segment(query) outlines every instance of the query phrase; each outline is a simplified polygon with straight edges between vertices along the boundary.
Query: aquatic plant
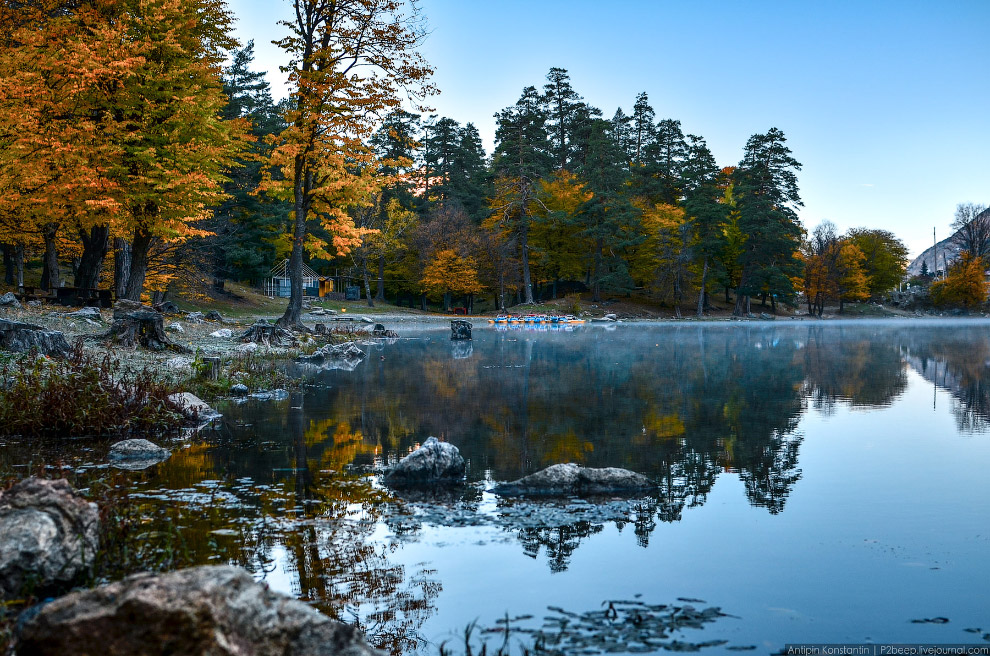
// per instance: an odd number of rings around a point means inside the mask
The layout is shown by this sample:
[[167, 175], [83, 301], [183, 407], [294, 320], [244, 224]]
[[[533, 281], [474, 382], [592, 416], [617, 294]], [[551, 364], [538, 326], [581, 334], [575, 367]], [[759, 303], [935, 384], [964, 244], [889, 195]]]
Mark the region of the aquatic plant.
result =
[[174, 428], [181, 419], [180, 408], [168, 398], [178, 390], [175, 385], [163, 379], [151, 368], [131, 369], [114, 359], [109, 352], [101, 356], [93, 356], [78, 345], [67, 359], [54, 359], [32, 354], [0, 364], [0, 435], [14, 435], [44, 437], [98, 436], [134, 432], [157, 432]]

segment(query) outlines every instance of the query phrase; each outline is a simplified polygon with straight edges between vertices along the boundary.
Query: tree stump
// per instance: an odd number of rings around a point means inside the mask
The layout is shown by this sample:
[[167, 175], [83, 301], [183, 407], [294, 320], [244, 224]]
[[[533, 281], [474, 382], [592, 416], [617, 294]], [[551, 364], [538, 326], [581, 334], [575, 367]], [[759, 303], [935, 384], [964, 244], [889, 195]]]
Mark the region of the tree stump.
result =
[[270, 324], [266, 322], [260, 321], [253, 325], [239, 337], [242, 342], [254, 342], [270, 347], [274, 346], [279, 347], [286, 347], [294, 345], [296, 340], [292, 333], [274, 324]]
[[163, 322], [163, 315], [152, 308], [132, 301], [119, 301], [114, 310], [114, 320], [108, 332], [98, 338], [124, 347], [133, 348], [140, 346], [157, 351], [171, 350], [182, 353], [190, 353], [189, 349], [173, 342], [166, 335]]
[[324, 336], [328, 334], [327, 326], [323, 323], [316, 323], [314, 329], [315, 334], [318, 335]]
[[203, 357], [203, 377], [209, 380], [215, 381], [219, 379], [221, 368], [221, 358], [216, 356]]
[[373, 327], [372, 333], [373, 337], [380, 338], [397, 338], [398, 334], [394, 331], [385, 328], [383, 324], [377, 323]]
[[65, 338], [63, 333], [59, 331], [47, 331], [42, 326], [0, 319], [0, 349], [12, 352], [27, 352], [33, 349], [43, 355], [55, 357], [67, 357], [72, 350]]

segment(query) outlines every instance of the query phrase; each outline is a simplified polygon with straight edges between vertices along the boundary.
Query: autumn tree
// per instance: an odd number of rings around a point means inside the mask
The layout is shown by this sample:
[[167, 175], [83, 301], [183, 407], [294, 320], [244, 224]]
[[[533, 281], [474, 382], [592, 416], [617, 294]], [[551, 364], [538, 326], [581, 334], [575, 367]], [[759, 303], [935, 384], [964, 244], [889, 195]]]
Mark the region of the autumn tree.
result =
[[868, 281], [868, 289], [872, 297], [897, 287], [904, 278], [908, 261], [908, 250], [904, 243], [890, 231], [879, 229], [855, 228], [847, 231], [846, 238], [858, 248], [864, 256], [863, 269]]
[[459, 255], [452, 249], [444, 249], [435, 251], [425, 270], [421, 283], [426, 293], [442, 294], [444, 311], [449, 311], [451, 306], [451, 296], [455, 294], [467, 296], [479, 293], [482, 288], [478, 280], [476, 264], [473, 258]]
[[[290, 198], [293, 206], [291, 255], [289, 259], [290, 299], [279, 325], [300, 326], [303, 294], [302, 271], [304, 250], [333, 255], [346, 254], [360, 243], [361, 231], [357, 230], [346, 208], [366, 203], [377, 185], [374, 149], [367, 143], [382, 116], [401, 105], [403, 89], [416, 103], [436, 90], [426, 81], [433, 71], [416, 50], [425, 35], [414, 4], [407, 15], [401, 0], [292, 0], [293, 18], [284, 22], [291, 34], [277, 43], [290, 55], [289, 74], [292, 106], [285, 116], [287, 125], [272, 149], [271, 164], [282, 172], [282, 179], [268, 178], [261, 188], [277, 197]], [[309, 220], [317, 220], [330, 236], [329, 240], [312, 239]]]
[[958, 260], [951, 265], [944, 279], [931, 283], [930, 292], [933, 302], [940, 306], [959, 306], [970, 309], [987, 301], [988, 288], [986, 277], [986, 267], [982, 259], [974, 256], [967, 251], [963, 251]]
[[590, 200], [593, 196], [575, 174], [559, 169], [541, 181], [538, 192], [541, 203], [532, 229], [531, 240], [537, 270], [550, 281], [552, 298], [556, 299], [560, 280], [575, 280], [581, 277], [585, 269], [584, 258], [587, 248], [581, 237], [578, 214], [584, 203]]

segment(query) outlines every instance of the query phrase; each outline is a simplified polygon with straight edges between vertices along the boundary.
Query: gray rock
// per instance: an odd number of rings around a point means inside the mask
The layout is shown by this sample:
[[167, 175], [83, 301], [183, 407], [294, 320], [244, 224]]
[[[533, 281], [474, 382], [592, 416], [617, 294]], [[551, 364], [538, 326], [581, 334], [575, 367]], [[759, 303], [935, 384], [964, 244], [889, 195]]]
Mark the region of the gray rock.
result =
[[656, 488], [656, 485], [643, 475], [620, 468], [585, 468], [573, 463], [553, 465], [535, 473], [512, 482], [496, 486], [493, 491], [497, 494], [505, 496], [516, 496], [535, 495], [558, 496], [569, 495], [582, 496], [586, 495], [646, 492]]
[[109, 458], [114, 467], [134, 471], [148, 468], [169, 458], [172, 453], [168, 450], [160, 447], [145, 439], [130, 439], [115, 443], [110, 447]]
[[238, 383], [230, 387], [230, 393], [241, 396], [248, 394], [249, 390], [248, 386], [242, 383]]
[[45, 605], [18, 630], [18, 653], [39, 655], [96, 654], [103, 656], [186, 654], [204, 656], [385, 656], [367, 645], [356, 628], [330, 619], [307, 604], [273, 591], [240, 568], [229, 566], [203, 566], [160, 575], [142, 573], [96, 589], [75, 592]]
[[210, 336], [215, 338], [228, 339], [232, 338], [233, 336], [231, 329], [227, 328], [222, 328], [210, 333]]
[[451, 320], [450, 324], [451, 332], [451, 340], [472, 340], [472, 324], [465, 320]]
[[91, 319], [102, 320], [102, 316], [99, 309], [94, 307], [84, 307], [79, 310], [66, 315], [64, 316], [83, 319]]
[[180, 408], [187, 418], [201, 420], [212, 420], [221, 417], [222, 415], [203, 401], [193, 394], [189, 392], [183, 392], [170, 395], [169, 400], [180, 407]]
[[42, 303], [40, 300], [32, 300], [27, 302], [28, 307], [35, 307], [33, 308], [41, 307]]
[[463, 482], [466, 471], [466, 464], [457, 447], [449, 443], [441, 442], [435, 437], [429, 437], [420, 447], [404, 458], [385, 476], [384, 481], [387, 485], [394, 487], [454, 484]]
[[186, 320], [190, 322], [199, 323], [203, 322], [205, 318], [203, 312], [189, 312], [186, 316]]
[[775, 316], [767, 313], [761, 313], [760, 315], [760, 319], [763, 320], [775, 320], [776, 318]]
[[332, 369], [352, 371], [362, 362], [366, 355], [364, 351], [356, 346], [352, 341], [342, 344], [327, 344], [310, 355], [300, 355], [296, 361], [316, 365], [325, 369]]
[[22, 309], [22, 305], [13, 292], [8, 292], [0, 296], [0, 307], [11, 307], [15, 309]]
[[249, 398], [264, 401], [283, 401], [288, 399], [289, 395], [287, 391], [283, 389], [274, 389], [276, 390], [271, 390], [256, 392], [249, 395]]
[[211, 310], [205, 314], [205, 319], [211, 321], [222, 322], [225, 320], [220, 313], [216, 310]]
[[174, 303], [170, 301], [167, 301], [155, 306], [155, 309], [163, 314], [178, 314], [180, 311], [179, 307]]
[[180, 333], [184, 333], [184, 329], [180, 322], [174, 322], [166, 326], [166, 330], [172, 332]]
[[65, 481], [30, 478], [21, 481], [5, 492], [0, 492], [0, 596], [7, 598], [30, 592], [29, 587], [45, 588], [59, 582], [71, 582], [93, 559], [98, 546], [99, 518], [96, 504], [88, 502]]
[[59, 331], [48, 331], [41, 327], [36, 325], [0, 319], [0, 349], [12, 352], [25, 352], [35, 349], [41, 354], [49, 356], [62, 357], [67, 356], [72, 350], [65, 338], [63, 333]]

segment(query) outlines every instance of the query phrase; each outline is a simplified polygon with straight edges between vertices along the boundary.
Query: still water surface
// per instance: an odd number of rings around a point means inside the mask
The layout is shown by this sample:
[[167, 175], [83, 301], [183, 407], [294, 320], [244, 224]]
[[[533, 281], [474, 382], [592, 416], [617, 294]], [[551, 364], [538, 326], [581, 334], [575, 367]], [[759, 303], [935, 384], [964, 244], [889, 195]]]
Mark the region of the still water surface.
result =
[[[303, 598], [345, 621], [359, 622], [377, 644], [395, 653], [433, 653], [443, 640], [455, 641], [472, 620], [488, 628], [505, 616], [532, 615], [537, 628], [551, 605], [575, 612], [601, 611], [607, 599], [719, 608], [729, 616], [667, 636], [685, 642], [726, 641], [704, 653], [751, 646], [763, 654], [797, 642], [990, 642], [990, 323], [778, 323], [589, 325], [565, 332], [503, 331], [478, 324], [472, 344], [451, 343], [448, 329], [405, 330], [399, 341], [368, 347], [369, 357], [353, 371], [301, 370], [308, 384], [287, 401], [227, 404], [221, 430], [177, 452], [168, 462], [132, 476], [145, 504], [163, 506], [198, 562], [234, 562], [249, 568], [275, 588]], [[660, 493], [643, 501], [504, 503], [486, 491], [496, 482], [514, 479], [560, 461], [634, 469], [661, 481]], [[469, 462], [469, 486], [462, 494], [394, 497], [363, 471], [395, 461], [431, 434], [454, 443]]]

